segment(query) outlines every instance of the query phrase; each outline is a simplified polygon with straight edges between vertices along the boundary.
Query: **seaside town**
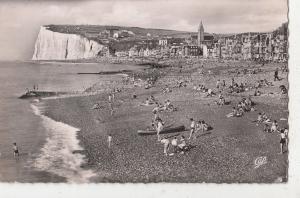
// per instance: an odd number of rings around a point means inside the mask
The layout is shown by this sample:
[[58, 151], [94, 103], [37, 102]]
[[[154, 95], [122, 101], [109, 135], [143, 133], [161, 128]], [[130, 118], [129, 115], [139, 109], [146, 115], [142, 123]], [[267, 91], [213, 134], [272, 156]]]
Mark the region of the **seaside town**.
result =
[[108, 56], [136, 58], [143, 57], [162, 59], [178, 57], [200, 57], [208, 59], [240, 60], [274, 62], [287, 62], [288, 58], [287, 48], [288, 46], [288, 32], [287, 23], [283, 23], [279, 28], [273, 31], [261, 33], [257, 32], [251, 32], [235, 34], [211, 34], [205, 32], [205, 26], [201, 20], [196, 33], [179, 32], [167, 35], [158, 35], [154, 32], [142, 32], [145, 34], [137, 34], [132, 31], [124, 29], [121, 27], [107, 26], [104, 30], [100, 31], [98, 27], [89, 26], [85, 27], [65, 27], [60, 30], [68, 33], [74, 31], [88, 38], [99, 42], [107, 46], [106, 50], [101, 51], [100, 56]]

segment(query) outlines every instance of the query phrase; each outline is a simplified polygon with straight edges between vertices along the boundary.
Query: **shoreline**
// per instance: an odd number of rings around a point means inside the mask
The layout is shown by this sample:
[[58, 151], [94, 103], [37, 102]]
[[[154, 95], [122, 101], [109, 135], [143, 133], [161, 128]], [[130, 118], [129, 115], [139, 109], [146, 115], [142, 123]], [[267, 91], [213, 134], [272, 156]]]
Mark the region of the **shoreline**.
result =
[[[112, 117], [107, 107], [107, 92], [88, 96], [81, 96], [69, 98], [61, 98], [53, 100], [47, 100], [48, 111], [46, 115], [55, 120], [60, 121], [82, 129], [77, 135], [81, 146], [85, 149], [80, 153], [85, 154], [87, 161], [82, 167], [90, 169], [98, 173], [98, 177], [92, 179], [91, 182], [192, 182], [234, 183], [238, 181], [244, 183], [252, 182], [259, 183], [273, 183], [278, 177], [285, 178], [287, 173], [285, 167], [287, 156], [274, 154], [273, 150], [278, 150], [277, 134], [262, 134], [261, 129], [250, 123], [248, 119], [256, 119], [257, 112], [251, 112], [241, 118], [235, 118], [226, 120], [225, 115], [230, 111], [231, 105], [220, 108], [213, 105], [215, 98], [203, 98], [202, 94], [197, 94], [192, 91], [192, 85], [200, 80], [208, 87], [213, 87], [219, 74], [215, 77], [203, 76], [199, 79], [189, 66], [184, 66], [183, 72], [191, 73], [191, 84], [186, 88], [176, 88], [169, 94], [162, 94], [161, 89], [168, 84], [174, 84], [176, 78], [180, 79], [183, 74], [172, 76], [174, 68], [166, 69], [167, 74], [160, 77], [156, 83], [155, 87], [148, 90], [142, 88], [125, 89], [120, 93], [116, 93], [116, 114]], [[162, 118], [169, 122], [184, 124], [188, 128], [188, 117], [203, 118], [214, 127], [210, 134], [198, 137], [195, 141], [196, 148], [182, 156], [165, 157], [162, 153], [162, 145], [156, 141], [154, 136], [141, 137], [137, 135], [136, 130], [148, 127], [152, 119], [151, 107], [140, 107], [139, 105], [150, 93], [161, 101], [171, 98], [174, 105], [179, 107], [178, 112], [161, 114]], [[256, 107], [267, 112], [275, 118], [283, 125], [287, 121], [280, 121], [280, 117], [285, 117], [289, 114], [283, 110], [287, 108], [287, 102], [275, 95], [270, 103], [270, 96], [266, 95], [252, 99], [259, 104]], [[271, 162], [257, 170], [251, 165], [255, 158], [265, 154]], [[109, 133], [113, 135], [113, 145], [111, 150], [107, 148], [106, 138]], [[226, 95], [234, 104], [240, 99], [241, 95]], [[230, 68], [216, 69], [213, 64], [211, 68], [204, 68], [217, 72], [226, 71]], [[94, 110], [90, 108], [99, 101], [103, 109]], [[266, 69], [267, 75], [261, 74], [269, 79], [271, 73]], [[138, 95], [136, 100], [130, 99], [133, 94]], [[188, 132], [178, 133], [188, 136]], [[236, 77], [237, 80], [246, 78], [242, 77]], [[92, 89], [97, 90], [100, 86], [96, 86]], [[276, 163], [277, 168], [273, 167], [272, 163]], [[276, 90], [270, 87], [269, 92]], [[231, 76], [226, 76], [228, 81]], [[241, 122], [236, 123], [235, 119]], [[243, 128], [243, 133], [239, 130]]]
[[[96, 175], [92, 170], [86, 170], [82, 169], [81, 165], [85, 163], [85, 156], [80, 153], [83, 149], [79, 144], [78, 133], [80, 129], [59, 121], [54, 120], [43, 113], [44, 104], [39, 102], [40, 103], [31, 103], [30, 105], [34, 114], [40, 117], [48, 135], [42, 148], [40, 153], [35, 160], [34, 167], [41, 171], [46, 171], [47, 173], [56, 175], [63, 178], [67, 183], [84, 183], [88, 182], [88, 179]], [[59, 160], [61, 161], [60, 167], [56, 167], [55, 162]], [[66, 146], [58, 146], [62, 144]]]

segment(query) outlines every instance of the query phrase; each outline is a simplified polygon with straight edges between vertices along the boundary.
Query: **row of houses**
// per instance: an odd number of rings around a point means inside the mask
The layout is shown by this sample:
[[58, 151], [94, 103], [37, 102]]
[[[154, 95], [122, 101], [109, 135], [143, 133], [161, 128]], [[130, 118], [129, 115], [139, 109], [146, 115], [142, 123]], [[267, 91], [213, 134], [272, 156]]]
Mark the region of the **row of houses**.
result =
[[157, 39], [147, 39], [146, 42], [139, 42], [127, 49], [120, 51], [114, 51], [114, 55], [120, 57], [154, 57], [158, 58], [181, 57], [199, 57], [215, 59], [249, 60], [258, 60], [271, 61], [286, 62], [288, 58], [288, 53], [287, 24], [283, 24], [280, 28], [272, 32], [264, 33], [246, 33], [222, 36], [205, 33], [203, 28], [199, 28], [198, 35], [192, 34], [190, 36], [179, 38], [165, 37]]

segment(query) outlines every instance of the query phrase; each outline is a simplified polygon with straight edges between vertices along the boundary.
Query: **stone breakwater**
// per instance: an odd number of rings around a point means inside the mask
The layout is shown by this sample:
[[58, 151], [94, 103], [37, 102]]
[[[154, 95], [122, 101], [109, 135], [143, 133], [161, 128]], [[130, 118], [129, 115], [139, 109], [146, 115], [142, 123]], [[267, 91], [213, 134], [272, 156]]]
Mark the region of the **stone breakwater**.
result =
[[71, 60], [78, 59], [95, 58], [98, 54], [100, 52], [105, 49], [105, 46], [98, 43], [96, 41], [90, 40], [82, 36], [74, 34], [68, 34], [50, 31], [46, 27], [42, 26], [40, 29], [35, 45], [34, 53], [32, 59], [33, 60]]

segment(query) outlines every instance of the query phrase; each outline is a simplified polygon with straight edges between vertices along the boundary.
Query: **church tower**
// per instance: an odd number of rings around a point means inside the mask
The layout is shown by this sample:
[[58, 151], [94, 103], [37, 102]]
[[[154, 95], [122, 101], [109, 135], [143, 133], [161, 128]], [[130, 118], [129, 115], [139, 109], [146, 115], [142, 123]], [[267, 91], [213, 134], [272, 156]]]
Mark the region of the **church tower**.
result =
[[199, 47], [203, 44], [204, 38], [204, 28], [202, 22], [202, 20], [200, 24], [199, 23], [198, 34], [198, 40], [197, 44]]

